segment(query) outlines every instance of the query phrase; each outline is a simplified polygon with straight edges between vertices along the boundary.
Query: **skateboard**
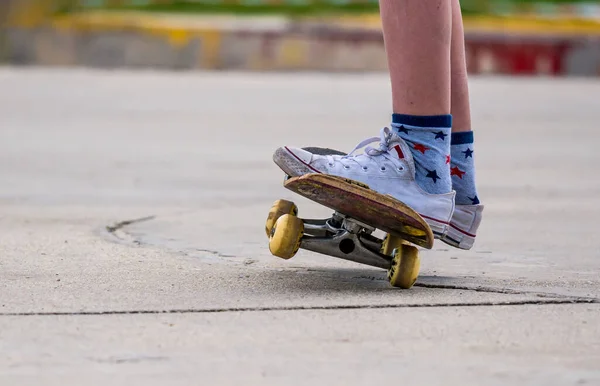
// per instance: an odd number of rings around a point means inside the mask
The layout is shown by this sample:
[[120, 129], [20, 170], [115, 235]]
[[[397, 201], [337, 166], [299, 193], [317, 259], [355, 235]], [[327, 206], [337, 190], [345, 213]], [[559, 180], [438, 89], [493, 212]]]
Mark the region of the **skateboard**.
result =
[[[295, 177], [285, 176], [283, 187], [335, 211], [329, 219], [305, 219], [298, 217], [298, 208], [293, 202], [282, 199], [275, 201], [268, 214], [265, 228], [269, 241], [270, 252], [275, 256], [285, 259], [291, 259], [300, 248], [318, 253], [388, 270], [387, 278], [392, 286], [407, 289], [411, 288], [418, 277], [420, 266], [420, 260], [417, 246], [429, 249], [433, 247], [434, 237], [430, 227], [418, 213], [405, 204], [389, 195], [384, 195], [376, 192], [363, 183], [346, 178], [318, 173], [313, 173]], [[375, 230], [383, 231], [385, 235], [384, 239], [374, 236]]]

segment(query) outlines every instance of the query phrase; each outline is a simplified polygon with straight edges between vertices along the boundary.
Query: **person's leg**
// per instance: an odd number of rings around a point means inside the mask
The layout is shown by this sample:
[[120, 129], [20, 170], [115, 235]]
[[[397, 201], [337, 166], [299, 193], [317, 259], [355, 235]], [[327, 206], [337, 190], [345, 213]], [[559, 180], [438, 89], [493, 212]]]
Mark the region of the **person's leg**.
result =
[[471, 119], [469, 93], [465, 48], [463, 22], [459, 0], [451, 0], [452, 6], [452, 33], [451, 56], [451, 112], [453, 119], [451, 142], [451, 164], [452, 186], [457, 193], [456, 204], [479, 204], [475, 183], [475, 170], [473, 160], [473, 133], [471, 127]]
[[480, 203], [476, 187], [474, 157], [474, 134], [472, 130], [467, 68], [466, 59], [463, 22], [459, 0], [452, 0], [452, 32], [451, 55], [451, 113], [453, 117], [453, 124], [451, 138], [451, 169], [452, 187], [456, 192], [456, 206], [451, 222], [450, 233], [441, 239], [451, 245], [465, 249], [470, 249], [474, 242], [477, 230], [481, 221], [483, 208]]
[[465, 43], [463, 22], [461, 9], [459, 0], [451, 0], [452, 4], [452, 22], [451, 45], [451, 113], [453, 117], [453, 123], [452, 132], [462, 132], [471, 131], [471, 118], [467, 68], [465, 49]]
[[380, 0], [380, 9], [392, 90], [392, 129], [383, 128], [380, 138], [374, 138], [379, 144], [378, 148], [366, 147], [364, 154], [355, 154], [357, 150], [373, 142], [372, 138], [362, 142], [348, 156], [329, 154], [284, 146], [277, 149], [273, 156], [275, 163], [291, 177], [314, 172], [341, 176], [363, 182], [382, 194], [389, 194], [410, 206], [422, 215], [438, 238], [446, 233], [454, 208], [454, 195], [450, 174], [450, 141], [452, 124], [450, 90], [450, 55], [452, 15], [451, 2], [447, 0]]
[[415, 161], [415, 180], [425, 192], [437, 194], [446, 193], [452, 191], [448, 161], [451, 124], [450, 71], [450, 55], [452, 15], [451, 3], [446, 0], [380, 0], [380, 10], [392, 90], [392, 126], [395, 132], [408, 143]]
[[443, 115], [450, 114], [450, 69], [451, 17], [451, 4], [446, 0], [380, 0], [380, 9], [385, 47], [391, 83], [393, 112], [414, 115]]

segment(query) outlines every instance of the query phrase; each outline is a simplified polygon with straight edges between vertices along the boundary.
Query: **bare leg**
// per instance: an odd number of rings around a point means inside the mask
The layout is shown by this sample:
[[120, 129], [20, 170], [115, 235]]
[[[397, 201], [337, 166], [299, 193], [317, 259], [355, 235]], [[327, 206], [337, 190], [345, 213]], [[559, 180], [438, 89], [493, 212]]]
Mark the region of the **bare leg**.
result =
[[380, 0], [380, 8], [385, 46], [387, 54], [392, 88], [393, 112], [414, 115], [438, 115], [450, 113], [450, 52], [452, 17], [451, 3], [447, 0]]
[[453, 117], [453, 123], [452, 132], [456, 132], [471, 131], [471, 121], [469, 97], [468, 80], [465, 50], [463, 22], [459, 0], [452, 0], [452, 17], [451, 50], [451, 113]]

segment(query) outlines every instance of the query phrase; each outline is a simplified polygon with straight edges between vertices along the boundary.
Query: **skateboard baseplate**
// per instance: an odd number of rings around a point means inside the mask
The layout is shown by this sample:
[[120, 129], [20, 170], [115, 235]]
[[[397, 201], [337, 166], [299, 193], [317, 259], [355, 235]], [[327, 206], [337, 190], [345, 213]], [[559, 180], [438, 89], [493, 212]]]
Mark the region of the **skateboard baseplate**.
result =
[[[410, 207], [388, 195], [383, 195], [372, 190], [366, 185], [356, 181], [326, 174], [315, 173], [296, 177], [287, 177], [283, 187], [333, 210], [332, 217], [325, 219], [303, 219], [298, 217], [298, 207], [292, 202], [278, 199], [273, 205], [267, 218], [266, 227], [270, 250], [273, 255], [286, 259], [293, 257], [300, 248], [323, 254], [388, 270], [388, 279], [393, 287], [411, 288], [418, 276], [420, 265], [418, 249], [409, 243], [431, 250], [434, 239], [431, 229], [421, 216]], [[376, 228], [386, 233], [382, 240], [373, 235]]]

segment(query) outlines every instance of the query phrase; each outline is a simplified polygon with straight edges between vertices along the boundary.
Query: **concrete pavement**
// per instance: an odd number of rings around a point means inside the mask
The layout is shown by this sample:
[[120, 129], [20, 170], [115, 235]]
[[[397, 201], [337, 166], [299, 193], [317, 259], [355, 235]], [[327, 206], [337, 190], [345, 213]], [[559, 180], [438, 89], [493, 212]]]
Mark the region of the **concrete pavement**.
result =
[[115, 72], [109, 71], [20, 69], [3, 68], [0, 73], [0, 384], [107, 384], [190, 384], [194, 383], [305, 384], [361, 384], [396, 381], [425, 384], [600, 384], [600, 268], [595, 219], [600, 213], [600, 181], [594, 173], [600, 156], [596, 153], [599, 82], [584, 80], [473, 78], [472, 95], [480, 195], [487, 206], [479, 239], [473, 251], [452, 250], [440, 243], [422, 254], [422, 274], [415, 288], [405, 292], [388, 287], [383, 271], [302, 251], [288, 262], [269, 254], [263, 224], [272, 201], [281, 197], [295, 199], [303, 216], [327, 215], [329, 211], [289, 193], [281, 185], [281, 174], [270, 158], [274, 148], [283, 144], [328, 146], [347, 150], [389, 122], [389, 87], [385, 75], [357, 75]]

